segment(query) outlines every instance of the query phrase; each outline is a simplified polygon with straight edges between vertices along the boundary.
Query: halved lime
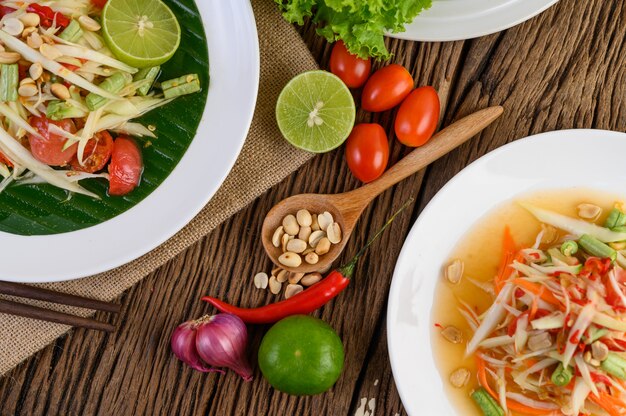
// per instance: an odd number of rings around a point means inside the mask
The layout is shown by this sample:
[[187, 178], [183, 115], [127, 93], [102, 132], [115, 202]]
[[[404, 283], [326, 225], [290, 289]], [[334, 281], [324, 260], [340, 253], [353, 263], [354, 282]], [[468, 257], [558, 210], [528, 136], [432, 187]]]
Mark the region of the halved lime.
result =
[[284, 88], [278, 98], [276, 116], [279, 128], [285, 139], [295, 146], [304, 150], [316, 153], [322, 153], [327, 152], [341, 145], [348, 137], [354, 125], [356, 111], [354, 101], [349, 89], [337, 76], [325, 71], [317, 70], [302, 73], [291, 80]]
[[104, 39], [111, 50], [120, 61], [137, 68], [151, 67], [161, 65], [172, 57], [178, 48], [181, 37], [181, 29], [175, 16], [168, 6], [159, 0], [109, 0], [102, 11], [102, 23]]

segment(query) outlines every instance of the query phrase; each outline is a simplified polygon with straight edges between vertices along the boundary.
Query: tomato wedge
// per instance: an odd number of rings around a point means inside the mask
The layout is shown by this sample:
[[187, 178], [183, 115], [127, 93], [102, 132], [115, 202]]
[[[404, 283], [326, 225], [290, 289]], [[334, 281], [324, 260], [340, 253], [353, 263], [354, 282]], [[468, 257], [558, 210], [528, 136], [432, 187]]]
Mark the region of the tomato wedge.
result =
[[120, 136], [114, 141], [111, 158], [108, 170], [110, 175], [109, 192], [110, 195], [121, 196], [125, 195], [132, 191], [139, 183], [143, 169], [143, 164], [141, 152], [134, 140], [124, 136]]
[[87, 142], [84, 152], [84, 164], [81, 165], [76, 154], [70, 163], [73, 170], [93, 173], [103, 169], [108, 162], [110, 160], [113, 148], [113, 137], [106, 131], [97, 132], [94, 137]]
[[29, 141], [31, 152], [36, 159], [51, 166], [63, 166], [69, 163], [75, 155], [77, 151], [77, 143], [64, 150], [63, 149], [67, 140], [66, 138], [49, 132], [47, 127], [51, 124], [56, 125], [62, 129], [71, 133], [76, 133], [76, 127], [72, 120], [68, 119], [57, 121], [50, 120], [43, 116], [41, 117], [31, 117], [29, 121], [30, 125], [36, 129], [42, 137], [33, 135], [29, 135]]

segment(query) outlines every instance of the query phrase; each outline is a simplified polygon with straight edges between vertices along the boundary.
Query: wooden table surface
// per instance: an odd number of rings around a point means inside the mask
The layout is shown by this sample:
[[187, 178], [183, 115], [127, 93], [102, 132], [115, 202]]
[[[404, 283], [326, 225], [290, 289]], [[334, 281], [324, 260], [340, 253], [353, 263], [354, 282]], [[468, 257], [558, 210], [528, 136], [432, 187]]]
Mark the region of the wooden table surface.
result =
[[[448, 180], [470, 162], [505, 143], [539, 132], [572, 128], [626, 129], [626, 3], [622, 0], [561, 0], [556, 6], [528, 22], [507, 31], [474, 40], [449, 43], [423, 43], [389, 40], [388, 44], [395, 55], [394, 60], [410, 69], [418, 85], [435, 85], [443, 99], [445, 124], [484, 106], [501, 104], [507, 113], [480, 136], [379, 197], [366, 210], [344, 254], [351, 255], [396, 207], [413, 195], [418, 199], [408, 213], [398, 219], [362, 261], [350, 286], [341, 296], [316, 313], [338, 330], [346, 349], [345, 370], [333, 390], [314, 397], [292, 397], [273, 390], [262, 378], [257, 368], [253, 382], [245, 383], [232, 372], [226, 375], [202, 374], [191, 370], [174, 359], [169, 348], [169, 337], [176, 324], [212, 311], [197, 299], [206, 292], [242, 305], [259, 305], [276, 299], [267, 292], [253, 288], [252, 275], [271, 266], [262, 252], [260, 241], [261, 221], [266, 211], [277, 201], [292, 194], [304, 192], [342, 192], [360, 185], [350, 174], [341, 150], [318, 156], [195, 245], [136, 285], [121, 297], [124, 308], [114, 335], [76, 329], [22, 364], [0, 380], [0, 413], [22, 415], [188, 415], [344, 415], [363, 410], [363, 400], [375, 399], [375, 415], [404, 414], [387, 356], [386, 317], [387, 297], [394, 266], [407, 233], [424, 206]], [[392, 163], [409, 151], [392, 139], [393, 112], [374, 115], [359, 112], [358, 120], [380, 122], [390, 134]], [[299, 30], [322, 67], [327, 67], [330, 49], [308, 26]], [[250, 328], [252, 361], [266, 327]], [[98, 319], [112, 319], [102, 313]], [[451, 215], [460, 207], [450, 207]]]

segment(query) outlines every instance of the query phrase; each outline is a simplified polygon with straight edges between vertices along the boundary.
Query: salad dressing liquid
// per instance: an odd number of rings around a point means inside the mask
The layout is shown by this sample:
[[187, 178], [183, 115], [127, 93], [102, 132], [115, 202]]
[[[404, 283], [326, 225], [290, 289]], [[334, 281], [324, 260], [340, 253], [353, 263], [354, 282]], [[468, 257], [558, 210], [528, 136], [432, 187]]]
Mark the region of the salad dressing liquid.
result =
[[[625, 199], [607, 193], [582, 189], [546, 191], [524, 195], [497, 207], [476, 223], [467, 234], [463, 236], [451, 255], [450, 260], [459, 259], [463, 261], [465, 266], [463, 278], [458, 285], [453, 286], [446, 282], [442, 272], [435, 293], [436, 300], [432, 313], [432, 340], [434, 355], [448, 397], [456, 409], [459, 416], [483, 416], [469, 395], [478, 387], [474, 357], [464, 358], [466, 344], [472, 336], [472, 330], [457, 309], [457, 298], [461, 299], [471, 306], [479, 316], [492, 304], [492, 297], [466, 279], [468, 277], [481, 282], [492, 282], [497, 272], [501, 256], [502, 237], [505, 226], [509, 226], [517, 246], [528, 247], [533, 245], [537, 235], [541, 230], [541, 225], [533, 216], [515, 202], [520, 200], [573, 217], [577, 219], [577, 206], [582, 203], [591, 203], [604, 208], [598, 223], [602, 223], [615, 202]], [[473, 373], [467, 386], [461, 389], [454, 388], [449, 382], [450, 373], [462, 367]], [[442, 337], [437, 324], [445, 326], [453, 325], [464, 333], [464, 342], [460, 344], [452, 344]]]

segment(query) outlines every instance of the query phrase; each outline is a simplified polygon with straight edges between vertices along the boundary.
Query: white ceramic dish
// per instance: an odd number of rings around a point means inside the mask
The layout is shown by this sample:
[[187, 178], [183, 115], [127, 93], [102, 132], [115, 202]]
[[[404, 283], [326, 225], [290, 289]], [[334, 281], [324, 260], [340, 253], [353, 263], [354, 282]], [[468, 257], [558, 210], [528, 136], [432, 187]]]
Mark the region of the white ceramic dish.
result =
[[[617, 194], [625, 194], [622, 154], [626, 154], [626, 134], [599, 130], [563, 130], [537, 135], [508, 144], [482, 157], [467, 167], [442, 188], [426, 207], [414, 225], [404, 244], [395, 269], [389, 297], [387, 321], [389, 352], [394, 378], [403, 403], [409, 415], [430, 415], [445, 416], [457, 414], [447, 399], [439, 373], [435, 366], [430, 338], [434, 289], [442, 268], [459, 239], [482, 217], [495, 206], [525, 192], [546, 189], [590, 188]], [[463, 207], [463, 214], [458, 216], [458, 207]]]
[[108, 221], [80, 231], [48, 236], [20, 236], [0, 232], [0, 280], [23, 282], [47, 282], [75, 279], [112, 269], [140, 257], [168, 239], [188, 223], [214, 195], [234, 164], [244, 142], [251, 122], [256, 101], [259, 79], [259, 55], [258, 40], [253, 12], [249, 0], [196, 0], [203, 19], [208, 42], [211, 81], [207, 102], [197, 135], [178, 165], [164, 182], [142, 202], [126, 212]]
[[397, 38], [421, 41], [452, 41], [473, 38], [490, 34], [506, 29], [521, 23], [535, 16], [554, 4], [559, 0], [433, 0], [432, 7], [422, 13], [407, 27], [405, 32], [389, 35]]

